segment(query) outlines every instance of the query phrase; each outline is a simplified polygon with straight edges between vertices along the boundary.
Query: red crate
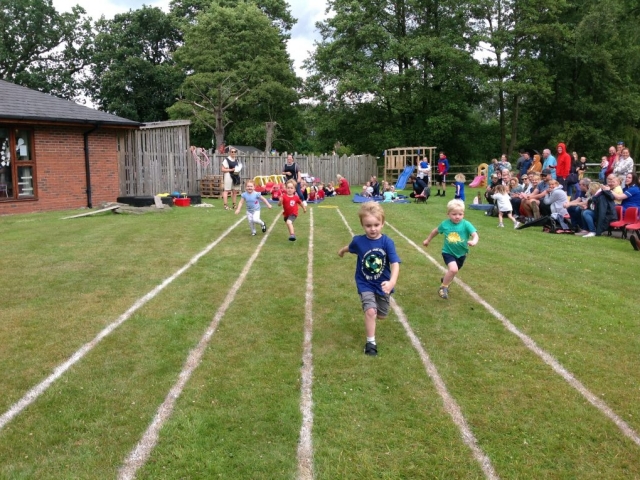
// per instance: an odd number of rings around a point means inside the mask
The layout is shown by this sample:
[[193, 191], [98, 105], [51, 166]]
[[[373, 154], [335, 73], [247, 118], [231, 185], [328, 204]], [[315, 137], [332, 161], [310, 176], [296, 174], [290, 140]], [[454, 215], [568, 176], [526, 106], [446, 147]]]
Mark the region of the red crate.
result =
[[173, 201], [176, 206], [185, 207], [186, 207], [190, 206], [191, 200], [190, 198], [174, 198]]

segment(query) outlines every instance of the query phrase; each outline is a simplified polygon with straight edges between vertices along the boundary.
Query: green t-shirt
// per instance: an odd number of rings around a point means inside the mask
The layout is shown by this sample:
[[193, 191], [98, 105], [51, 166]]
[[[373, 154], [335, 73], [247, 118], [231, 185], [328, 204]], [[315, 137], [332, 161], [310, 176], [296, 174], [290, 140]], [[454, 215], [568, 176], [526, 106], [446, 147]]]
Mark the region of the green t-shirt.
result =
[[438, 233], [444, 234], [444, 243], [442, 251], [445, 253], [455, 256], [457, 259], [468, 254], [469, 248], [467, 243], [474, 232], [476, 232], [476, 228], [471, 223], [464, 219], [461, 220], [458, 224], [454, 224], [450, 219], [447, 219], [438, 226]]

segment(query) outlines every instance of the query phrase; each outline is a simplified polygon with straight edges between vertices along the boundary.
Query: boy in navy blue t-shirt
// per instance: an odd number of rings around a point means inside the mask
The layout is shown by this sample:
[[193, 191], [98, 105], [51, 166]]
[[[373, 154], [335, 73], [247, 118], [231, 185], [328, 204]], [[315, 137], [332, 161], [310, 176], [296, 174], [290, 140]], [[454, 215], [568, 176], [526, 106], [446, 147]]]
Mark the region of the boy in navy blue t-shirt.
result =
[[357, 254], [357, 262], [355, 274], [356, 285], [362, 303], [367, 341], [364, 350], [365, 354], [373, 356], [377, 355], [377, 346], [375, 336], [376, 320], [386, 318], [389, 310], [389, 299], [398, 279], [400, 259], [397, 255], [394, 242], [388, 237], [381, 233], [385, 220], [384, 210], [377, 202], [368, 202], [363, 204], [359, 211], [359, 217], [366, 234], [354, 236], [350, 244], [339, 250], [338, 255], [342, 258], [346, 252]]

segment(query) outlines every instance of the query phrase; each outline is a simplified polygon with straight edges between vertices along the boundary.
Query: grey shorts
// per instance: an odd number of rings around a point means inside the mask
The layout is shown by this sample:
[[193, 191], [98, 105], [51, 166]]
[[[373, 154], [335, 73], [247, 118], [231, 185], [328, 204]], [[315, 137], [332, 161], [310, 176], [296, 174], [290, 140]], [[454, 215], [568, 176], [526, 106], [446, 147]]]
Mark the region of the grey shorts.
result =
[[297, 216], [295, 215], [290, 215], [286, 217], [283, 217], [283, 219], [285, 222], [286, 223], [287, 221], [291, 221], [292, 223], [296, 220]]
[[364, 292], [359, 294], [361, 300], [363, 311], [365, 311], [371, 308], [375, 308], [377, 311], [377, 317], [387, 317], [389, 310], [389, 295], [379, 295], [373, 292]]

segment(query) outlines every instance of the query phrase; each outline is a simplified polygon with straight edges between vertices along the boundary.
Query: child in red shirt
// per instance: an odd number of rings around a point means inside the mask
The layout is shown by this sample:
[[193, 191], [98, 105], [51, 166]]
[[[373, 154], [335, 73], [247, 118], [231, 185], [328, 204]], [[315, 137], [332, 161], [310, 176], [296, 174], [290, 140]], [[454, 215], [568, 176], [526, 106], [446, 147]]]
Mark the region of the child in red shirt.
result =
[[293, 180], [289, 180], [286, 184], [286, 189], [280, 198], [279, 205], [283, 207], [283, 216], [290, 234], [289, 241], [295, 241], [296, 239], [293, 224], [298, 215], [298, 205], [302, 206], [303, 211], [306, 213], [306, 207], [296, 193], [296, 184]]

